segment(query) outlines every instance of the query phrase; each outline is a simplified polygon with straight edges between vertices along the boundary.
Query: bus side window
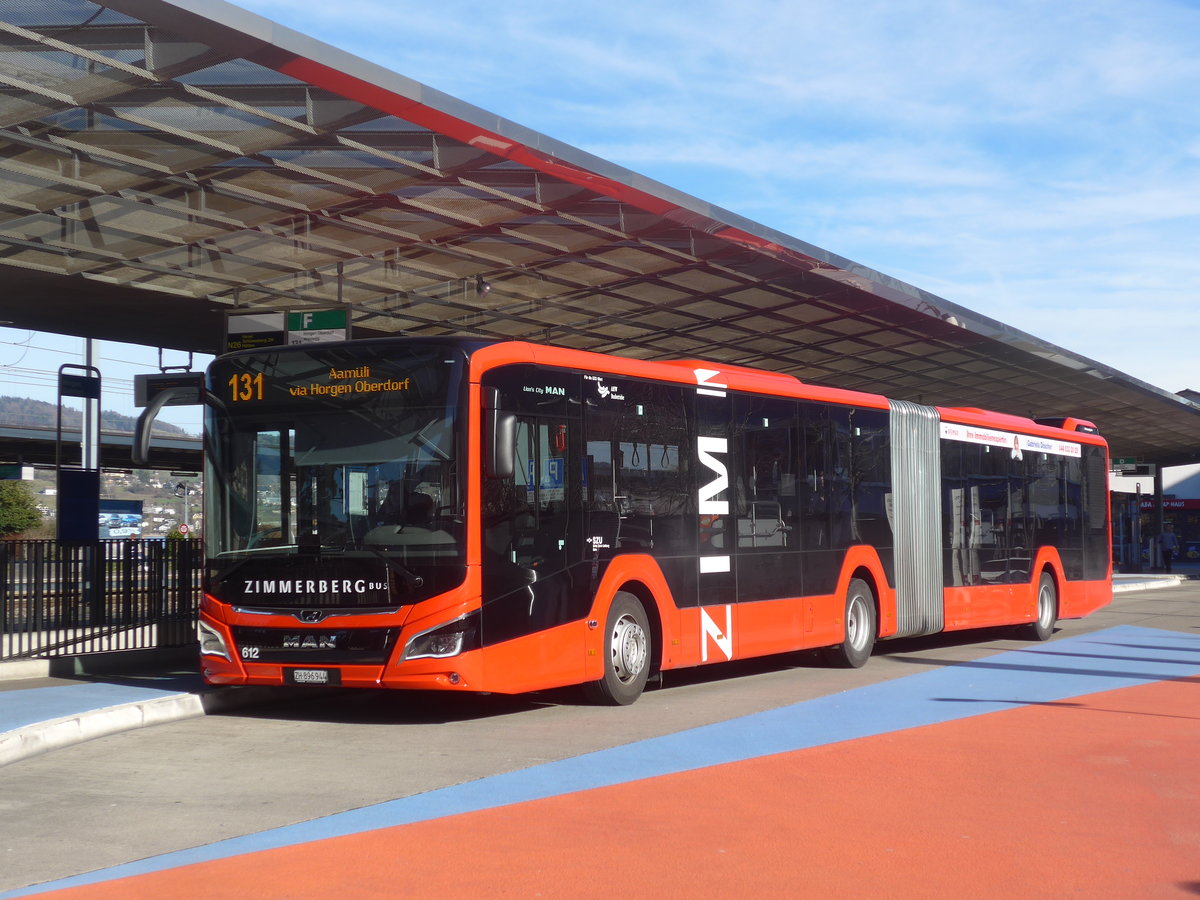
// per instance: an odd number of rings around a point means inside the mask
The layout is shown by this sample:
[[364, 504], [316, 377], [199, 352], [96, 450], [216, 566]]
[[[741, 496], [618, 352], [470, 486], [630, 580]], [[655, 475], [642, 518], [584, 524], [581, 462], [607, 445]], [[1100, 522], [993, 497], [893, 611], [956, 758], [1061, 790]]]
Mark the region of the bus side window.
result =
[[795, 402], [785, 400], [751, 397], [736, 400], [734, 438], [738, 446], [736, 454], [735, 506], [737, 515], [738, 545], [740, 549], [794, 549], [800, 545], [797, 512], [797, 485], [798, 437]]
[[671, 554], [695, 552], [695, 501], [690, 480], [689, 404], [682, 387], [623, 382], [620, 399], [598, 396], [587, 400], [585, 426], [585, 497], [589, 520], [588, 536], [604, 554], [618, 550]]
[[807, 549], [827, 550], [832, 546], [830, 522], [830, 461], [832, 456], [827, 410], [822, 404], [801, 403], [802, 476], [798, 488], [800, 500], [801, 528], [802, 533], [801, 546]]

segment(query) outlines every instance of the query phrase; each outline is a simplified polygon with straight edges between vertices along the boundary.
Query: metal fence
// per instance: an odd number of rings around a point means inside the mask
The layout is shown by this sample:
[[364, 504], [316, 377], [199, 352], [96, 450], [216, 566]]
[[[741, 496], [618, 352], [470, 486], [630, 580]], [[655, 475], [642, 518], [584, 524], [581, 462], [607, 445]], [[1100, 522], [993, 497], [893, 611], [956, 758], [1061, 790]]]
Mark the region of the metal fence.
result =
[[194, 624], [199, 600], [203, 554], [200, 541], [128, 539], [80, 543], [21, 540], [0, 542], [0, 659], [70, 656], [124, 650], [183, 646], [195, 640]]

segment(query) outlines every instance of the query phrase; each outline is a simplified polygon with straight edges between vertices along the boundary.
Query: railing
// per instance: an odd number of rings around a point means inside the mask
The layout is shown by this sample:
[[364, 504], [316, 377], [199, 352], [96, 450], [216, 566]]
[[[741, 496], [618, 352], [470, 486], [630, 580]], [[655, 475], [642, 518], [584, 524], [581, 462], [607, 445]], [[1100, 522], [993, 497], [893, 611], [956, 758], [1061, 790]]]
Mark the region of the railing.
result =
[[61, 543], [57, 541], [0, 541], [0, 659], [71, 656], [126, 650], [184, 646], [195, 639], [194, 625], [199, 598], [203, 552], [199, 541], [128, 539], [80, 543]]

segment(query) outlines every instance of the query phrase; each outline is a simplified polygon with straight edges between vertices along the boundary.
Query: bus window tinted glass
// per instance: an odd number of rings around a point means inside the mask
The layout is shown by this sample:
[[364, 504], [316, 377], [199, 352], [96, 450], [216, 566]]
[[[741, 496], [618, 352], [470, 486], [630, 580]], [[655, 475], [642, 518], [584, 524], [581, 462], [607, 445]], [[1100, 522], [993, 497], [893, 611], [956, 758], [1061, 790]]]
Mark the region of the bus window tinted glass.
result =
[[458, 419], [462, 369], [461, 352], [437, 345], [418, 343], [384, 349], [367, 343], [217, 359], [209, 371], [210, 410], [206, 450], [211, 489], [207, 537], [212, 557], [233, 559], [245, 555], [310, 553], [314, 549], [392, 556], [418, 566], [460, 561], [463, 551], [463, 518]]
[[585, 375], [585, 501], [589, 522], [589, 535], [600, 539], [597, 546], [606, 551], [644, 551], [662, 555], [695, 552], [696, 506], [690, 489], [692, 452], [685, 393], [680, 387], [623, 381], [615, 391], [588, 393], [590, 383]]

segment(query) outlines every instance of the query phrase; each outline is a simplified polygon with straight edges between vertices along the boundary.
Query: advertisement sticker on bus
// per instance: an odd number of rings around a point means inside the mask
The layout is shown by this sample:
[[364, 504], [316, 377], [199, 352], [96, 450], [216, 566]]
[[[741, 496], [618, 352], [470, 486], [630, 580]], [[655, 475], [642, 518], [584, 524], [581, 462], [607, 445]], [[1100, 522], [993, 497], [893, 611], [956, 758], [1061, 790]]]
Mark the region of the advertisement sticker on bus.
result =
[[1057, 440], [983, 428], [977, 426], [946, 422], [941, 422], [941, 435], [943, 439], [1009, 449], [1014, 458], [1021, 458], [1024, 452], [1039, 452], [1079, 458], [1082, 452], [1080, 444]]

